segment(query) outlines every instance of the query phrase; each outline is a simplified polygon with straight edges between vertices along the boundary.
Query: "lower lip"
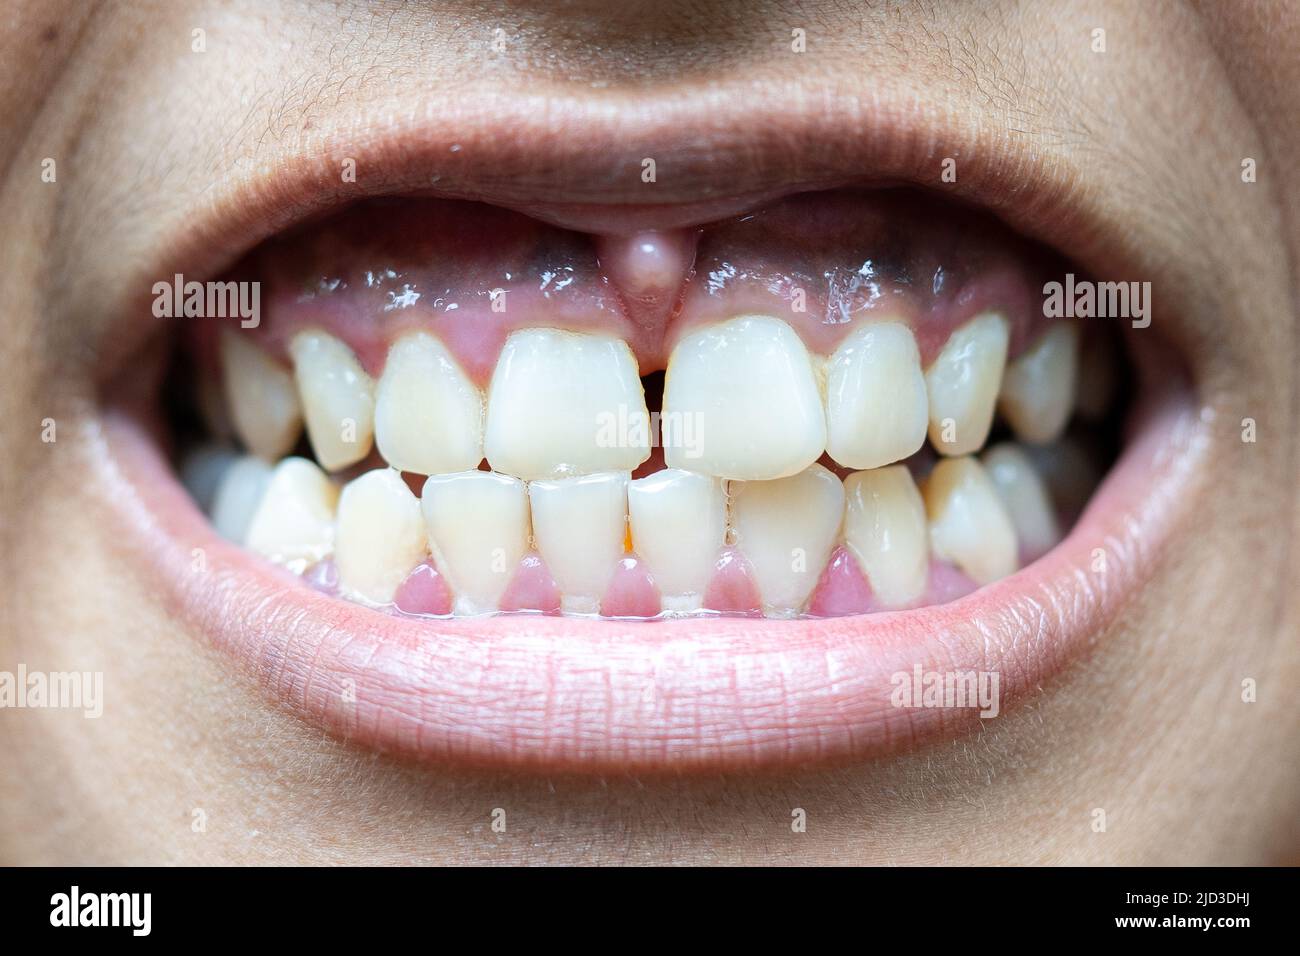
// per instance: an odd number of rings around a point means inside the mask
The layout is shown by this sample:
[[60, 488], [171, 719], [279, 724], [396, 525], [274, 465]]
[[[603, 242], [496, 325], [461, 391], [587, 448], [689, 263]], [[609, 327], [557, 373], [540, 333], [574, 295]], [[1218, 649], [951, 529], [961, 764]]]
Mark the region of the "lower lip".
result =
[[[130, 560], [158, 584], [169, 612], [190, 632], [201, 633], [290, 712], [357, 745], [424, 762], [555, 771], [716, 771], [853, 760], [894, 753], [975, 727], [980, 707], [897, 706], [896, 690], [916, 674], [997, 673], [999, 715], [1033, 693], [1105, 631], [1152, 572], [1152, 560], [1188, 509], [1188, 489], [1207, 446], [1204, 424], [1185, 386], [1166, 385], [1136, 409], [1134, 438], [1064, 543], [1019, 573], [951, 603], [911, 611], [824, 620], [770, 621], [728, 619], [628, 622], [521, 616], [437, 622], [404, 620], [320, 594], [217, 536], [183, 490], [139, 417], [118, 409], [107, 410], [98, 439], [104, 467], [99, 484]], [[193, 571], [196, 547], [203, 549], [204, 572]]]

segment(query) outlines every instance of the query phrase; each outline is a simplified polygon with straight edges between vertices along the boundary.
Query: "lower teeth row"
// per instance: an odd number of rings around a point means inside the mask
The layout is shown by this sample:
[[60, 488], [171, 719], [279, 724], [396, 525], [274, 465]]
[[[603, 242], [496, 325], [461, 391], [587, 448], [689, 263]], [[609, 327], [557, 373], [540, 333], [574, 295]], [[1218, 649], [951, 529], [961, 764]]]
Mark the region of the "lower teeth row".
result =
[[943, 458], [918, 482], [905, 463], [850, 473], [843, 479], [818, 463], [788, 478], [765, 481], [729, 481], [678, 469], [666, 469], [635, 480], [625, 471], [527, 482], [494, 472], [470, 471], [428, 477], [418, 496], [392, 467], [367, 471], [342, 486], [306, 458], [286, 457], [273, 466], [256, 457], [212, 449], [192, 455], [182, 470], [185, 481], [224, 536], [349, 600], [408, 613], [463, 616], [520, 610], [627, 617], [760, 611], [770, 617], [851, 613], [931, 604], [1006, 576], [1053, 546], [1060, 537], [1057, 511], [1030, 454], [1014, 443], [1001, 443], [976, 456]]

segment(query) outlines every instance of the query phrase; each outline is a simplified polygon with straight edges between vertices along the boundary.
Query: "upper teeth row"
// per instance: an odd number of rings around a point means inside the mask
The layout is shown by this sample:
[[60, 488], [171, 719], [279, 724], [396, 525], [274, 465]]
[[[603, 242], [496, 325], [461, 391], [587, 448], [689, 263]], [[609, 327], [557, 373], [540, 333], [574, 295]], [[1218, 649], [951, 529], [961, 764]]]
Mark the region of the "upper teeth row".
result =
[[[799, 474], [825, 452], [845, 467], [868, 470], [902, 460], [919, 450], [926, 438], [945, 456], [967, 455], [985, 444], [996, 406], [1022, 440], [1040, 444], [1058, 436], [1068, 418], [1074, 398], [1078, 343], [1076, 327], [1057, 323], [1007, 367], [1009, 323], [997, 313], [984, 313], [958, 328], [925, 371], [912, 330], [898, 321], [869, 322], [853, 330], [827, 359], [811, 355], [791, 326], [771, 316], [742, 316], [686, 334], [668, 360], [660, 433], [667, 465], [723, 479], [768, 480]], [[291, 341], [292, 375], [245, 337], [228, 330], [222, 344], [227, 398], [235, 430], [250, 450], [270, 461], [294, 448], [303, 419], [319, 464], [331, 472], [365, 459], [373, 446], [397, 470], [429, 475], [474, 470], [485, 457], [495, 471], [528, 480], [634, 469], [648, 458], [654, 434], [635, 358], [625, 342], [606, 335], [533, 328], [514, 331], [506, 341], [485, 396], [438, 338], [427, 331], [408, 332], [393, 343], [377, 385], [344, 342], [320, 330], [301, 331]]]
[[453, 587], [456, 614], [495, 611], [523, 556], [536, 547], [556, 581], [566, 612], [597, 612], [621, 558], [631, 551], [644, 561], [669, 612], [701, 609], [725, 541], [736, 544], [749, 562], [765, 613], [781, 617], [804, 610], [837, 543], [848, 546], [881, 607], [903, 607], [916, 603], [928, 590], [931, 555], [956, 566], [979, 585], [1014, 572], [1021, 556], [1034, 557], [1054, 545], [1059, 530], [1044, 486], [1024, 453], [1005, 443], [985, 452], [983, 463], [969, 456], [941, 460], [919, 490], [905, 465], [852, 473], [844, 482], [818, 463], [783, 480], [737, 482], [670, 468], [633, 481], [626, 471], [532, 481], [477, 470], [429, 477], [418, 499], [395, 470], [381, 467], [355, 478], [341, 489], [311, 461], [290, 457], [274, 468], [252, 455], [226, 471], [212, 505], [213, 521], [222, 533], [298, 573], [332, 555], [344, 595], [375, 604], [391, 603], [405, 577], [428, 556]]

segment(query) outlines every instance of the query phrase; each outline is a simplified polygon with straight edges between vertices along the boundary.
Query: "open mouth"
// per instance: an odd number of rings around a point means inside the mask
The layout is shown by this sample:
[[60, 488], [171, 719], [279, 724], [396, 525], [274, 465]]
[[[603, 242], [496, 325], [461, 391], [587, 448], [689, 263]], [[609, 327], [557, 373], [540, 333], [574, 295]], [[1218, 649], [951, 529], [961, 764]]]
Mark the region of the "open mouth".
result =
[[[877, 755], [977, 724], [1031, 694], [1093, 641], [1142, 583], [1147, 561], [1175, 513], [1198, 443], [1189, 373], [1169, 342], [1149, 333], [1139, 292], [1110, 315], [1089, 264], [1023, 235], [989, 212], [891, 181], [868, 189], [790, 180], [733, 199], [652, 210], [398, 193], [305, 212], [261, 241], [230, 239], [220, 268], [162, 283], [158, 295], [175, 316], [137, 343], [153, 359], [105, 383], [105, 458], [115, 463], [123, 527], [184, 618], [197, 624], [293, 711], [343, 737], [403, 757], [597, 771], [748, 767]], [[1061, 283], [1067, 315], [1044, 306], [1051, 283]], [[992, 675], [993, 699], [961, 691]], [[201, 287], [190, 318], [184, 305], [191, 280]], [[227, 316], [210, 315], [218, 283]]]
[[[223, 282], [258, 287], [267, 305], [257, 322], [195, 325], [188, 365], [166, 407], [207, 409], [205, 426], [176, 428], [184, 482], [224, 536], [331, 595], [399, 615], [441, 618], [503, 613], [583, 615], [638, 620], [699, 616], [834, 617], [941, 604], [1010, 575], [1057, 544], [1107, 465], [1124, 368], [1109, 325], [1089, 327], [1081, 349], [1079, 320], [1044, 318], [1039, 288], [1067, 269], [986, 218], [905, 193], [844, 194], [802, 194], [717, 223], [620, 237], [591, 237], [481, 204], [412, 199], [373, 201], [271, 240]], [[1080, 428], [1065, 434], [1081, 403]]]

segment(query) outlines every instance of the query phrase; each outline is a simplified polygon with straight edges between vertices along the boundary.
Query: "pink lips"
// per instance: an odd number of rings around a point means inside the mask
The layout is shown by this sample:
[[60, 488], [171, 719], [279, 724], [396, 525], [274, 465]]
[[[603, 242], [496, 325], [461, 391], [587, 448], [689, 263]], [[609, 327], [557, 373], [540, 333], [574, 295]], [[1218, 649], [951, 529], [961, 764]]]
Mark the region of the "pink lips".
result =
[[[133, 562], [154, 578], [185, 628], [203, 634], [292, 713], [358, 745], [416, 760], [556, 771], [710, 771], [865, 758], [909, 748], [978, 723], [977, 709], [894, 706], [897, 683], [915, 673], [997, 672], [1001, 712], [1030, 695], [1103, 633], [1145, 581], [1163, 541], [1181, 516], [1206, 443], [1191, 395], [1174, 376], [1146, 373], [1147, 393], [1129, 446], [1068, 538], [1047, 556], [1009, 578], [945, 605], [829, 620], [771, 621], [728, 618], [650, 623], [579, 620], [539, 616], [441, 621], [403, 620], [330, 598], [217, 537], [175, 479], [141, 421], [120, 408], [107, 411], [102, 432], [104, 472], [95, 492], [106, 496]], [[194, 547], [204, 548], [207, 571], [191, 571]]]

